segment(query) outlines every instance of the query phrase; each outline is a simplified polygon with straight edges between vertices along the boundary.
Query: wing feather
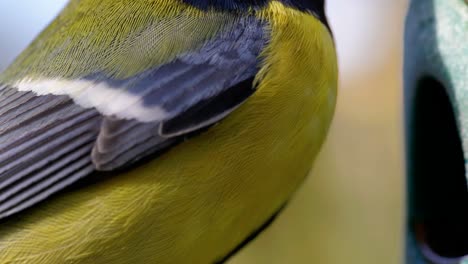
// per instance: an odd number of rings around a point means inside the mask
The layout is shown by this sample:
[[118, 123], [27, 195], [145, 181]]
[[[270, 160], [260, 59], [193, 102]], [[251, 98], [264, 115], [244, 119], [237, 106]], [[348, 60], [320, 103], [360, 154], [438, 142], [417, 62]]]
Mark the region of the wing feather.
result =
[[[183, 44], [192, 48], [172, 55], [170, 61], [165, 58], [144, 58], [150, 61], [161, 62], [128, 77], [120, 78], [113, 74], [128, 66], [116, 64], [114, 69], [93, 67], [81, 75], [67, 73], [61, 76], [60, 71], [52, 76], [50, 69], [37, 62], [37, 58], [74, 58], [62, 62], [61, 69], [83, 69], [86, 63], [74, 54], [78, 49], [67, 47], [67, 43], [43, 46], [35, 42], [13, 66], [22, 66], [20, 71], [7, 70], [6, 79], [0, 78], [0, 218], [16, 213], [36, 203], [97, 170], [108, 171], [126, 167], [156, 152], [160, 152], [178, 142], [187, 135], [218, 122], [244, 102], [255, 90], [252, 83], [260, 65], [260, 55], [267, 42], [267, 25], [252, 16], [235, 16], [228, 14], [229, 21], [224, 24], [216, 35], [205, 40], [202, 46], [199, 38], [187, 37], [186, 41], [194, 41], [193, 45]], [[129, 35], [132, 39], [122, 39], [106, 51], [106, 56], [116, 56], [112, 62], [135, 62], [134, 58], [129, 57], [137, 51], [132, 45], [145, 43], [140, 38], [151, 39], [159, 43], [170, 43], [159, 38], [183, 39], [184, 32], [176, 32], [180, 37], [168, 36], [172, 31], [158, 31], [151, 29], [139, 35]], [[32, 76], [28, 75], [27, 60], [36, 66]], [[144, 51], [155, 56], [165, 56], [166, 51], [159, 53]], [[91, 59], [93, 54], [83, 54], [83, 60]], [[199, 27], [203, 27], [204, 19], [199, 19]], [[53, 32], [48, 30], [47, 36], [53, 37]], [[47, 38], [42, 43], [50, 43]], [[148, 27], [156, 25], [149, 22]], [[1, 83], [7, 84], [1, 89]], [[216, 18], [222, 20], [222, 16]]]
[[72, 100], [65, 96], [37, 96], [30, 92], [19, 92], [14, 89], [5, 87], [0, 94], [0, 218], [21, 210], [46, 198], [51, 193], [51, 187], [73, 182], [82, 177], [82, 170], [72, 168], [77, 166], [94, 168], [90, 155], [99, 130], [101, 117], [95, 110], [82, 108], [74, 104]]
[[[122, 119], [123, 114], [116, 113], [110, 118], [105, 119], [93, 153], [93, 161], [100, 170], [110, 170], [125, 166], [142, 158], [149, 154], [160, 150], [174, 141], [174, 137], [178, 137], [214, 124], [226, 116], [247, 99], [254, 91], [253, 80], [258, 70], [260, 53], [266, 43], [264, 26], [261, 22], [251, 18], [242, 18], [227, 32], [223, 32], [214, 39], [206, 43], [201, 49], [179, 55], [174, 61], [158, 67], [128, 80], [116, 81], [111, 81], [110, 85], [118, 87], [128, 86], [127, 92], [139, 97], [144, 107], [162, 109], [166, 115], [162, 118], [156, 119], [149, 122], [142, 122], [145, 118], [137, 118], [130, 120]], [[133, 129], [126, 130], [127, 126]]]

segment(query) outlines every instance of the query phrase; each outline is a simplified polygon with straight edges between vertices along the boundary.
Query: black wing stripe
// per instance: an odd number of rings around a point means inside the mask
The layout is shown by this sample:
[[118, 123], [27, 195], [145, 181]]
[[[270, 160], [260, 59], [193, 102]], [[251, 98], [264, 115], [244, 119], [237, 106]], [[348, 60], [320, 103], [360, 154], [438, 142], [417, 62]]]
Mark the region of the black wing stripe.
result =
[[172, 137], [192, 132], [208, 125], [216, 122], [223, 118], [239, 106], [253, 94], [255, 90], [253, 86], [253, 78], [246, 79], [248, 80], [243, 81], [218, 95], [202, 101], [192, 107], [185, 112], [174, 118], [162, 123], [160, 129], [160, 134], [165, 137]]

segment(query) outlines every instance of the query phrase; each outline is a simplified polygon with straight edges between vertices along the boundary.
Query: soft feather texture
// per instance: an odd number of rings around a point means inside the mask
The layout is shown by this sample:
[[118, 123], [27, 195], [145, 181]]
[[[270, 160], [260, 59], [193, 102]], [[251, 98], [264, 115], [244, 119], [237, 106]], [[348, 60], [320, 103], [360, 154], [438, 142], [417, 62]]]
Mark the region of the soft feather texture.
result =
[[[278, 2], [273, 2], [251, 14], [267, 24], [269, 37], [268, 44], [261, 54], [263, 59], [255, 79], [257, 90], [246, 102], [217, 125], [194, 138], [180, 144], [159, 157], [133, 169], [88, 186], [64, 193], [38, 206], [3, 223], [0, 232], [0, 263], [211, 263], [222, 258], [275, 212], [289, 197], [308, 173], [326, 135], [333, 113], [336, 99], [337, 69], [334, 45], [328, 29], [314, 17], [285, 6]], [[161, 1], [174, 8], [167, 11], [169, 16], [179, 12], [182, 5], [171, 0]], [[100, 1], [109, 5], [119, 5], [120, 1]], [[232, 13], [218, 14], [229, 19]], [[195, 17], [204, 14], [193, 11]], [[143, 1], [131, 1], [137, 5]], [[213, 17], [212, 11], [205, 13]]]
[[[30, 179], [40, 177], [44, 179], [59, 177], [70, 184], [94, 170], [108, 171], [128, 167], [138, 160], [172, 145], [178, 137], [216, 123], [244, 102], [253, 92], [252, 81], [258, 69], [260, 53], [267, 41], [263, 21], [249, 14], [220, 16], [220, 12], [207, 12], [194, 17], [194, 9], [187, 7], [178, 14], [168, 17], [163, 6], [145, 17], [145, 6], [136, 4], [127, 8], [140, 15], [129, 16], [128, 10], [117, 9], [105, 0], [97, 6], [106, 10], [101, 13], [85, 12], [77, 17], [61, 16], [42, 33], [39, 40], [32, 44], [0, 78], [0, 83], [5, 83], [13, 90], [17, 89], [31, 97], [40, 95], [29, 104], [23, 104], [24, 98], [12, 96], [0, 109], [12, 108], [15, 113], [22, 111], [38, 112], [42, 109], [45, 113], [36, 122], [55, 122], [58, 115], [64, 115], [64, 120], [71, 117], [53, 109], [56, 98], [67, 99], [70, 106], [81, 110], [85, 114], [84, 108], [101, 115], [102, 124], [94, 127], [98, 135], [86, 158], [87, 174], [79, 171], [53, 176], [56, 171], [31, 171], [26, 177]], [[66, 187], [54, 188], [50, 184], [42, 187], [46, 196], [34, 188], [20, 189], [22, 182], [12, 182], [8, 190], [3, 191], [13, 197], [21, 195], [22, 199], [11, 202], [0, 200], [0, 218], [23, 209]], [[46, 133], [42, 130], [34, 134], [22, 136], [22, 132], [32, 128], [15, 128], [14, 123], [23, 117], [19, 114], [0, 116], [4, 121], [3, 127], [9, 128], [17, 141], [32, 141]], [[136, 29], [116, 36], [105, 28], [111, 11], [123, 12], [123, 20], [117, 23], [139, 24]], [[55, 161], [44, 156], [32, 157], [26, 155], [16, 162], [22, 167], [37, 163], [55, 166]], [[130, 77], [123, 77], [119, 72], [127, 70], [127, 63], [132, 65], [140, 63], [145, 65], [145, 61], [164, 64], [149, 64]], [[88, 25], [88, 23], [96, 24], [85, 36], [74, 31], [75, 27]], [[78, 11], [87, 5], [87, 1], [73, 1], [65, 10], [65, 15], [71, 7]], [[52, 144], [43, 144], [43, 153], [53, 152], [63, 147]], [[171, 50], [167, 41], [171, 41], [171, 47], [178, 46], [178, 42], [172, 42], [183, 38], [185, 50]], [[18, 176], [13, 171], [3, 177], [14, 179]], [[21, 155], [20, 150], [12, 149], [10, 155]], [[235, 87], [236, 93], [226, 92]], [[56, 137], [67, 138], [68, 133]], [[210, 27], [204, 24], [218, 22]], [[103, 64], [106, 60], [115, 64]], [[106, 50], [103, 45], [110, 42]], [[189, 21], [190, 27], [183, 26]], [[66, 39], [60, 38], [65, 33]], [[223, 97], [226, 93], [230, 98]]]
[[170, 145], [173, 141], [173, 139], [164, 138], [159, 135], [159, 131], [160, 123], [143, 123], [136, 121], [123, 120], [110, 117], [103, 120], [99, 135], [96, 140], [92, 153], [92, 159], [96, 169], [106, 171], [132, 165], [133, 162], [138, 160], [147, 155], [153, 153]]
[[0, 218], [8, 216], [40, 201], [80, 179], [90, 174], [95, 169], [92, 165], [90, 153], [100, 126], [100, 116], [96, 111], [82, 108], [76, 105], [67, 96], [46, 96], [38, 97], [30, 92], [20, 92], [8, 87], [2, 87], [0, 91], [0, 149]]
[[[99, 73], [119, 79], [126, 79], [134, 76], [157, 65], [163, 65], [174, 60], [178, 55], [201, 48], [207, 41], [214, 38], [219, 32], [232, 26], [238, 17], [236, 14], [215, 11], [205, 12], [185, 4], [162, 0], [142, 0], [138, 1], [128, 0], [101, 1], [89, 0], [72, 0], [63, 11], [20, 56], [3, 75], [2, 80], [17, 80], [27, 76], [33, 78], [38, 76], [51, 78], [62, 77], [69, 79], [90, 76]], [[60, 67], [64, 64], [69, 67]]]

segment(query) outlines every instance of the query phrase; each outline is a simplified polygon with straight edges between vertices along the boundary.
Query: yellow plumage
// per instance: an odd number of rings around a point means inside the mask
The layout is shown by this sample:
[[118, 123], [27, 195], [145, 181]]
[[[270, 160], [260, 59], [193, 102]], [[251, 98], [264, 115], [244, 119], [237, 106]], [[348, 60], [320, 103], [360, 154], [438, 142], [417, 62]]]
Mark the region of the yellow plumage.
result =
[[285, 203], [307, 174], [325, 138], [335, 108], [337, 81], [337, 66], [333, 41], [328, 29], [312, 15], [298, 11], [274, 1], [256, 13], [257, 17], [271, 22], [271, 40], [262, 54], [263, 64], [256, 78], [258, 90], [249, 100], [220, 123], [201, 134], [173, 148], [163, 155], [130, 171], [120, 173], [98, 183], [61, 194], [34, 208], [3, 223], [0, 229], [0, 263], [164, 263], [211, 263], [225, 256]]

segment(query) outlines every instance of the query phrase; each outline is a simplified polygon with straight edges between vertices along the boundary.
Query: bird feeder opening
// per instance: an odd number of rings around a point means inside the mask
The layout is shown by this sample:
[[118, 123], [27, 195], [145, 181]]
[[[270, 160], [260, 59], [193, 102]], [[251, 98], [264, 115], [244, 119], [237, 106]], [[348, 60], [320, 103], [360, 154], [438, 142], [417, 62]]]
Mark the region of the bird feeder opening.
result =
[[415, 94], [413, 108], [410, 114], [409, 151], [408, 161], [409, 171], [409, 187], [411, 210], [410, 228], [413, 228], [422, 249], [431, 252], [425, 252], [432, 256], [444, 258], [456, 258], [468, 255], [468, 195], [465, 166], [465, 162], [460, 135], [451, 101], [443, 85], [438, 81], [432, 78], [426, 77], [420, 81]]

